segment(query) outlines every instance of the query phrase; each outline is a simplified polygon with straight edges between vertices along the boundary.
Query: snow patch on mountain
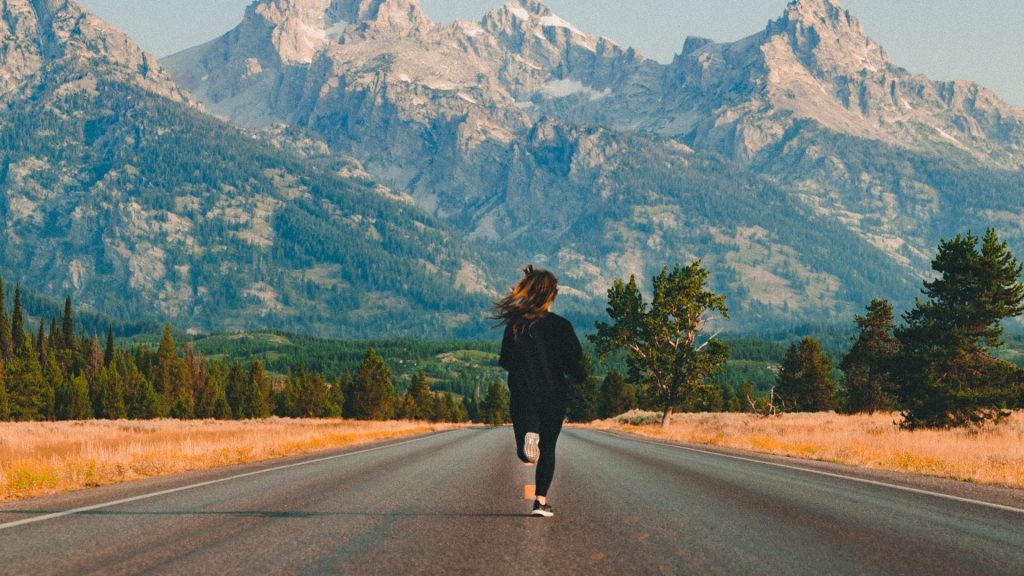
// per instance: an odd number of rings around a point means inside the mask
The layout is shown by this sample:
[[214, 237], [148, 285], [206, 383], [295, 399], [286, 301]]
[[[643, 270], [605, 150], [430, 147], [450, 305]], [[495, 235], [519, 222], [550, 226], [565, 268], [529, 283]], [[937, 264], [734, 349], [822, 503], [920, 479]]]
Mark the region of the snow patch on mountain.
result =
[[575, 95], [580, 95], [585, 97], [592, 101], [597, 101], [606, 98], [612, 94], [611, 88], [607, 88], [601, 91], [597, 91], [577, 80], [565, 78], [547, 82], [541, 89], [539, 93], [548, 98], [563, 98]]

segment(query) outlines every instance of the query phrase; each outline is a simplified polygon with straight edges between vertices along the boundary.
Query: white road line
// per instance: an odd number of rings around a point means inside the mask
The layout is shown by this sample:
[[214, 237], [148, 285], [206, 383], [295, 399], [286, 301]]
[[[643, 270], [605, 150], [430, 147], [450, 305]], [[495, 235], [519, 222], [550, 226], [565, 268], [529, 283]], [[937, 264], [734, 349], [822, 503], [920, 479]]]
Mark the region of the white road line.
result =
[[792, 465], [728, 454], [665, 442], [659, 442], [636, 437], [598, 430], [603, 433], [618, 438], [648, 444], [666, 447], [760, 464], [810, 473], [862, 483], [895, 489], [918, 494], [926, 495], [1007, 511], [1024, 514], [1024, 509], [936, 492], [873, 480]]
[[269, 468], [228, 477], [165, 490], [117, 500], [34, 517], [16, 521], [0, 524], [0, 530], [7, 529], [28, 524], [110, 507], [211, 485], [300, 466], [308, 465], [400, 446], [432, 438], [446, 432], [441, 432], [422, 437], [395, 443], [332, 456]]

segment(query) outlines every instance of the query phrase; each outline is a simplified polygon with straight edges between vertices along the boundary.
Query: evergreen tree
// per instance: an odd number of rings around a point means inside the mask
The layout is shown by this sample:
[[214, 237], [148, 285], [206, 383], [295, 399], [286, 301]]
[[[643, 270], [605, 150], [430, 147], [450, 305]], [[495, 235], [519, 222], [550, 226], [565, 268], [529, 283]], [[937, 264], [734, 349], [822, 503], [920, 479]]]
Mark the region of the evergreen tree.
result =
[[240, 419], [253, 419], [252, 390], [249, 377], [239, 360], [235, 360], [230, 366], [228, 372], [226, 386], [227, 401], [235, 418]]
[[902, 348], [893, 371], [898, 405], [905, 418], [904, 425], [911, 428], [961, 426], [1002, 419], [1009, 413], [1003, 409], [1012, 403], [1024, 381], [1019, 369], [993, 356], [991, 352], [1002, 345], [1002, 319], [1019, 316], [1024, 310], [1024, 285], [1020, 280], [1022, 267], [1004, 242], [1000, 242], [992, 229], [987, 229], [979, 251], [977, 238], [971, 232], [941, 243], [931, 267], [939, 274], [936, 280], [925, 282], [922, 292], [927, 299], [917, 301], [915, 307], [904, 315], [905, 326], [895, 332]]
[[41, 367], [31, 339], [23, 335], [23, 341], [14, 357], [6, 366], [6, 372], [8, 385], [8, 399], [11, 418], [16, 421], [46, 420], [47, 416], [47, 408], [53, 402], [51, 389], [45, 381], [43, 376]]
[[444, 411], [445, 417], [438, 421], [453, 422], [451, 423], [465, 422], [468, 418], [464, 404], [457, 399], [453, 394], [443, 394], [443, 401], [438, 404], [443, 403], [446, 407]]
[[818, 341], [806, 336], [799, 344], [794, 342], [787, 351], [777, 375], [777, 394], [785, 403], [787, 410], [803, 412], [818, 412], [835, 410], [837, 385], [833, 377], [831, 359], [822, 351]]
[[[205, 377], [200, 384], [195, 387], [195, 416], [202, 419], [211, 418], [216, 418], [219, 397], [223, 395], [226, 403], [226, 395], [223, 391], [226, 384], [228, 368], [224, 361], [210, 362], [205, 372]], [[228, 409], [230, 413], [230, 404]]]
[[599, 397], [598, 381], [593, 375], [593, 366], [589, 357], [584, 355], [584, 364], [586, 377], [579, 382], [571, 381], [567, 391], [567, 418], [572, 422], [579, 422], [584, 423], [593, 421], [597, 418]]
[[2, 278], [0, 278], [0, 360], [9, 360], [13, 355], [13, 346], [10, 321], [7, 315], [6, 301]]
[[419, 372], [412, 377], [409, 388], [405, 397], [401, 417], [414, 420], [429, 420], [434, 419], [434, 398], [430, 390], [427, 378], [425, 373]]
[[113, 360], [115, 351], [114, 344], [114, 337], [112, 327], [108, 327], [108, 331], [106, 343], [104, 351], [104, 366], [109, 367]]
[[67, 418], [71, 420], [85, 420], [93, 418], [92, 404], [89, 393], [89, 385], [86, 379], [82, 374], [73, 378], [70, 382], [69, 387], [67, 411]]
[[94, 412], [96, 417], [113, 420], [127, 418], [127, 409], [125, 403], [125, 387], [123, 379], [114, 366], [103, 367], [96, 380], [96, 386], [99, 390], [98, 398], [94, 406], [98, 406]]
[[22, 349], [26, 339], [24, 328], [24, 316], [21, 303], [20, 288], [20, 284], [17, 284], [15, 293], [11, 324], [11, 338], [14, 354], [17, 354]]
[[48, 342], [45, 333], [45, 326], [44, 319], [40, 317], [38, 330], [38, 334], [36, 342], [36, 349], [38, 349], [40, 364], [44, 366], [47, 362], [47, 348]]
[[482, 403], [480, 413], [480, 421], [485, 424], [496, 426], [506, 423], [510, 420], [510, 404], [509, 395], [505, 384], [500, 382], [495, 381], [490, 384], [487, 394]]
[[728, 356], [728, 348], [713, 336], [702, 343], [697, 342], [712, 315], [728, 316], [725, 298], [706, 289], [708, 274], [698, 259], [687, 267], [674, 266], [671, 272], [666, 266], [659, 276], [653, 278], [653, 299], [650, 306], [646, 305], [633, 276], [627, 284], [617, 279], [608, 292], [609, 302], [607, 311], [614, 324], [597, 323], [597, 333], [589, 337], [603, 357], [617, 349], [627, 350], [627, 363], [631, 382], [643, 383], [649, 396], [656, 396], [663, 410], [662, 425], [668, 427], [673, 409], [678, 403], [692, 397], [696, 390], [722, 369]]
[[843, 359], [839, 366], [845, 376], [846, 396], [844, 411], [851, 413], [883, 411], [893, 408], [892, 394], [894, 390], [889, 375], [893, 360], [899, 351], [899, 342], [893, 334], [895, 328], [891, 304], [886, 300], [874, 299], [868, 307], [866, 316], [856, 316], [856, 322], [860, 331], [851, 349]]
[[56, 320], [52, 316], [50, 319], [50, 324], [48, 340], [48, 347], [51, 351], [51, 355], [56, 356], [62, 348], [62, 340], [56, 329]]
[[[271, 393], [271, 380], [266, 374], [262, 363], [254, 357], [250, 362], [248, 374], [248, 380], [251, 391], [252, 418], [268, 418], [271, 413], [270, 397]], [[340, 388], [336, 390], [332, 387], [332, 400], [338, 408], [339, 414], [343, 401], [343, 392]]]
[[72, 300], [70, 295], [68, 295], [65, 302], [64, 311], [61, 319], [63, 340], [63, 348], [67, 350], [71, 350], [75, 348], [74, 335], [74, 325], [72, 305]]
[[605, 378], [601, 385], [599, 411], [599, 418], [609, 418], [621, 414], [637, 407], [637, 400], [635, 387], [628, 383], [623, 375], [617, 370], [612, 370]]
[[329, 401], [330, 393], [322, 374], [307, 371], [304, 365], [300, 363], [297, 369], [290, 374], [285, 386], [285, 393], [290, 416], [301, 418], [311, 418], [335, 416], [334, 410]]
[[388, 420], [394, 417], [394, 393], [390, 370], [385, 364], [383, 359], [372, 347], [367, 353], [354, 376], [351, 393], [346, 395], [346, 416], [362, 420]]

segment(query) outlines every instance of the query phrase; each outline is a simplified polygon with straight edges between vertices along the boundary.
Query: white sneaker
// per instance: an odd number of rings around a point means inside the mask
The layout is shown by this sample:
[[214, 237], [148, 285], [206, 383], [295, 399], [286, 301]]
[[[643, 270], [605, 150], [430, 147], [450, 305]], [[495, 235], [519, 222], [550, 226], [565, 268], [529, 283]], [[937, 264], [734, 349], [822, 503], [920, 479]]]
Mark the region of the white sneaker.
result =
[[539, 459], [539, 434], [532, 432], [525, 434], [524, 452], [528, 460], [532, 463], [536, 463]]

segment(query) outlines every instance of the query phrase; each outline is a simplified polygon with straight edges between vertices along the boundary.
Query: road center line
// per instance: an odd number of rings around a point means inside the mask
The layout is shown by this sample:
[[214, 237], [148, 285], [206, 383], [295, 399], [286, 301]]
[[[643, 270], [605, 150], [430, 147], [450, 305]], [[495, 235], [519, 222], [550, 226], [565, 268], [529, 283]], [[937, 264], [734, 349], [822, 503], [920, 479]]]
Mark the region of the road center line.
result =
[[150, 493], [103, 503], [73, 509], [0, 524], [0, 530], [7, 529], [28, 524], [110, 507], [193, 489], [281, 470], [343, 458], [405, 445], [435, 437], [449, 431], [443, 431], [418, 438], [337, 455], [264, 469], [232, 476]]
[[627, 435], [600, 430], [598, 431], [617, 438], [648, 444], [666, 447], [737, 460], [804, 472], [878, 486], [890, 488], [918, 494], [932, 496], [1016, 513], [1024, 514], [1024, 509], [936, 492], [873, 480], [792, 465], [773, 462], [696, 448], [672, 443], [655, 441]]

